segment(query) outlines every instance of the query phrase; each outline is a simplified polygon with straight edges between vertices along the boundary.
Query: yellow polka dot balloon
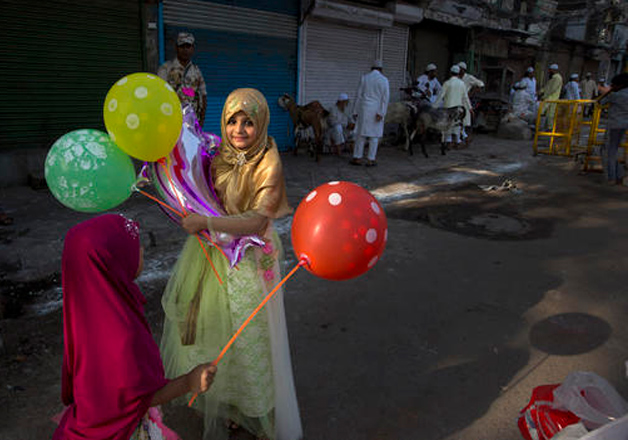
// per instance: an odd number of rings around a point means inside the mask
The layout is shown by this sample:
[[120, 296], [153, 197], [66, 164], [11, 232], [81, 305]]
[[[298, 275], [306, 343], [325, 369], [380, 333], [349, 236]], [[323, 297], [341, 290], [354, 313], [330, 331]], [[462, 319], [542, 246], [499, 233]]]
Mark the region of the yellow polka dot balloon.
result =
[[103, 110], [105, 126], [111, 138], [118, 146], [122, 150], [131, 156], [144, 161], [155, 161], [167, 155], [174, 147], [179, 137], [182, 127], [182, 113], [181, 106], [178, 96], [170, 85], [157, 76], [147, 73], [135, 73], [122, 78], [113, 85], [106, 96]]

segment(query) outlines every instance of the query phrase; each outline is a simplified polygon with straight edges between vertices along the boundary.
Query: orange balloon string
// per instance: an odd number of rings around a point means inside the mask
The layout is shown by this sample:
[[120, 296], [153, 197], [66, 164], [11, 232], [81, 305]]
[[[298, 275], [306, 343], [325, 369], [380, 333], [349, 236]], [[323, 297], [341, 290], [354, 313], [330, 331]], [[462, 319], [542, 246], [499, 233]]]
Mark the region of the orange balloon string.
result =
[[195, 236], [197, 239], [204, 253], [206, 258], [210, 264], [218, 280], [222, 286], [223, 282], [209, 255], [205, 247], [202, 242], [201, 238], [197, 233]]
[[187, 215], [187, 212], [182, 202], [176, 189], [170, 173], [166, 165], [164, 160], [160, 160], [159, 162], [165, 172], [169, 182], [171, 186], [172, 192], [174, 193], [184, 215]]
[[[200, 234], [210, 242], [225, 258], [225, 259], [229, 260], [226, 254], [221, 247], [218, 246], [211, 238], [209, 234], [205, 231], [201, 231]], [[236, 264], [233, 269], [239, 270], [239, 268]]]
[[[217, 365], [242, 332], [257, 314], [287, 280], [292, 277], [299, 268], [308, 263], [303, 257], [297, 264], [267, 295], [259, 305], [243, 323], [231, 338], [214, 361], [211, 362], [212, 365]], [[198, 395], [196, 392], [192, 397], [187, 406], [190, 408]]]
[[143, 195], [154, 201], [158, 203], [165, 208], [173, 212], [179, 216], [183, 218], [183, 214], [157, 198], [146, 192], [138, 188], [136, 188], [136, 192], [137, 191]]
[[[210, 264], [217, 278], [221, 285], [223, 284], [222, 280], [209, 255], [201, 240], [200, 236], [198, 234], [194, 234], [199, 242], [204, 253], [206, 258]], [[136, 188], [137, 191], [147, 197], [172, 211], [177, 214], [181, 217], [183, 217], [183, 214], [168, 205], [155, 197], [138, 188]], [[208, 234], [204, 233], [204, 237], [208, 239], [215, 247], [221, 251], [223, 255], [227, 258], [223, 251], [212, 241]]]
[[[159, 163], [162, 167], [167, 176], [169, 182], [172, 188], [172, 191], [175, 195], [185, 217], [187, 213], [182, 201], [179, 197], [179, 195], [175, 188], [175, 186], [170, 173], [166, 165], [165, 164], [165, 160], [160, 160]], [[202, 235], [228, 260], [229, 260], [222, 248], [217, 245], [210, 237], [206, 232], [201, 232]], [[236, 265], [236, 270], [240, 270], [237, 267]]]

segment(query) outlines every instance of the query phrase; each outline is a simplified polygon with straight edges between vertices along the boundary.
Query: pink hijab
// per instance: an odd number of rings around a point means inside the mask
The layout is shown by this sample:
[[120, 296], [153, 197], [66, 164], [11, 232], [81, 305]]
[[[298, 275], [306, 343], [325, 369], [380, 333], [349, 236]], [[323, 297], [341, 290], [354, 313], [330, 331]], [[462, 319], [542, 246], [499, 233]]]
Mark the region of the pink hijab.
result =
[[107, 214], [82, 222], [71, 229], [66, 236], [62, 259], [63, 310], [64, 316], [64, 352], [62, 374], [62, 401], [68, 408], [53, 436], [53, 440], [128, 440], [149, 408], [154, 393], [167, 383], [158, 349], [144, 314], [145, 300], [134, 280], [138, 268], [140, 247], [138, 224], [119, 215]]

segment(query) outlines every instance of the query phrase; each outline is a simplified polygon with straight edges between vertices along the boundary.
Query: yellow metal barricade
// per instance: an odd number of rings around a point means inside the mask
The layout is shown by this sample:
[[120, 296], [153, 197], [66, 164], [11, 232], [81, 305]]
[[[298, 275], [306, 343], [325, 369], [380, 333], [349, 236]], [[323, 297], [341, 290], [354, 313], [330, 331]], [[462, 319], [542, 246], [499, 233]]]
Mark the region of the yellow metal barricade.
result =
[[[582, 109], [579, 101], [569, 100], [547, 100], [540, 102], [536, 122], [536, 128], [533, 147], [534, 154], [571, 155], [572, 140], [576, 131], [578, 113], [578, 109]], [[548, 138], [549, 143], [545, 146], [538, 145], [540, 139]], [[551, 125], [551, 130], [547, 130], [547, 125]]]
[[577, 155], [581, 154], [583, 155], [588, 154], [589, 138], [593, 121], [593, 113], [588, 120], [585, 116], [586, 111], [589, 106], [595, 110], [595, 105], [597, 101], [593, 100], [586, 100], [582, 99], [580, 100], [574, 101], [578, 107], [575, 113], [575, 121], [574, 132], [572, 137], [570, 150], [572, 154]]
[[[595, 147], [601, 147], [605, 142], [606, 129], [601, 127], [602, 126], [601, 122], [604, 111], [608, 109], [609, 105], [601, 105], [596, 103], [593, 113], [587, 144], [587, 154], [586, 154], [583, 166], [583, 171], [590, 171], [594, 163], [602, 164], [602, 157], [600, 153], [600, 149]], [[628, 149], [628, 139], [624, 143], [620, 144], [620, 148], [623, 148], [623, 154], [618, 155], [618, 161], [626, 163], [626, 152]]]

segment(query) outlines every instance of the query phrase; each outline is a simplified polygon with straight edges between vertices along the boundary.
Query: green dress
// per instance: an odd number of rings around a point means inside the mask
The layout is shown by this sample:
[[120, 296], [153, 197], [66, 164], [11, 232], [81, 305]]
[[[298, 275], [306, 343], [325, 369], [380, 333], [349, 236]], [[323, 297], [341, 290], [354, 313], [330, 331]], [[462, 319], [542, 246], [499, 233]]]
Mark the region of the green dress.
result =
[[[215, 248], [206, 246], [212, 261], [223, 282], [219, 282], [195, 237], [189, 237], [176, 264], [162, 300], [165, 316], [161, 350], [167, 377], [175, 377], [188, 372], [197, 365], [214, 360], [231, 337], [272, 288], [281, 280], [279, 265], [282, 257], [281, 242], [271, 226], [265, 236], [269, 243], [263, 248], [249, 247], [236, 269], [231, 269], [226, 258]], [[295, 440], [301, 437], [301, 426], [292, 376], [282, 294], [279, 290], [245, 329], [218, 365], [218, 371], [210, 391], [197, 397], [193, 406], [205, 416], [205, 439], [226, 440], [228, 436], [225, 420], [229, 419], [260, 438], [283, 440]]]

